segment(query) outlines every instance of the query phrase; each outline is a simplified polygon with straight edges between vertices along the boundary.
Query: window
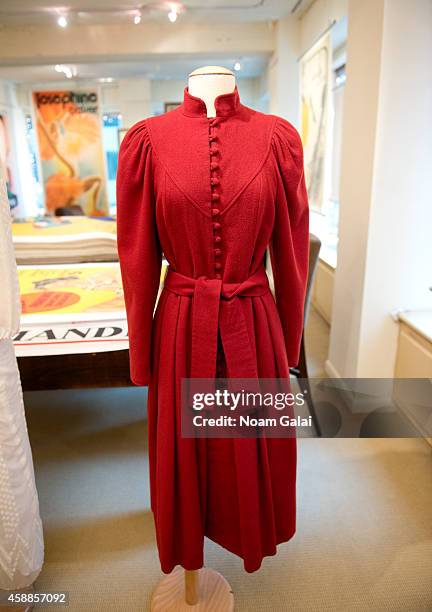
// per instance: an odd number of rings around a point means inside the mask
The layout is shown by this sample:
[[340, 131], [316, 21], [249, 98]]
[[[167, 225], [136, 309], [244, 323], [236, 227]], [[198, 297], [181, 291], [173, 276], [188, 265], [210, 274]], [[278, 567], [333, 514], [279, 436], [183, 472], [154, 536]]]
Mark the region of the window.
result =
[[105, 113], [103, 117], [103, 144], [106, 157], [107, 177], [107, 191], [110, 214], [115, 214], [116, 210], [115, 183], [118, 161], [119, 139], [119, 130], [121, 127], [121, 115], [118, 113]]
[[32, 116], [29, 114], [25, 116], [26, 128], [26, 136], [29, 152], [30, 161], [35, 190], [37, 210], [39, 214], [45, 215], [43, 191], [43, 187], [39, 173], [39, 170], [37, 158], [37, 148], [35, 130], [33, 124]]

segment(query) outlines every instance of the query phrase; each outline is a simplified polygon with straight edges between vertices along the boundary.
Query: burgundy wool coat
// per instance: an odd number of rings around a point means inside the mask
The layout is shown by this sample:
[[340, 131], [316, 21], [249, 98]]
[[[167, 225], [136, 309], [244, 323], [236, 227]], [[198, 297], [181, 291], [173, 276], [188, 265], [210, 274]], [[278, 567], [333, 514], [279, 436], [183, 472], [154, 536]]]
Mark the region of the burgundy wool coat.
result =
[[[117, 186], [118, 245], [129, 327], [131, 378], [136, 385], [148, 385], [148, 412], [151, 504], [154, 515], [161, 568], [167, 574], [178, 564], [191, 571], [202, 567], [204, 535], [243, 559], [246, 572], [258, 570], [264, 556], [276, 554], [276, 544], [289, 540], [295, 532], [296, 502], [296, 439], [193, 439], [181, 437], [181, 379], [187, 377], [289, 377], [289, 366], [298, 364], [308, 266], [308, 203], [304, 178], [302, 145], [297, 131], [284, 119], [252, 110], [240, 102], [238, 91], [215, 98], [216, 118], [207, 119], [205, 103], [185, 90], [183, 104], [171, 112], [139, 122], [129, 130], [120, 147]], [[262, 263], [269, 246], [275, 283], [276, 302], [270, 291]], [[171, 268], [154, 312], [159, 286], [162, 252]]]

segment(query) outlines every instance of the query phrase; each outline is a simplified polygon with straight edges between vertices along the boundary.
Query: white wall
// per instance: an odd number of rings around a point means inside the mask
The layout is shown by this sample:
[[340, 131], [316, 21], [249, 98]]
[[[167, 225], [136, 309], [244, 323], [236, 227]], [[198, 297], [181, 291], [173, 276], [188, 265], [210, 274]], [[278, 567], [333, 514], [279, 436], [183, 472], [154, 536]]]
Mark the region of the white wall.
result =
[[[122, 125], [127, 128], [133, 125], [151, 114], [151, 82], [147, 79], [125, 79], [118, 82], [117, 95], [118, 109], [122, 115]], [[104, 112], [107, 109], [103, 107]]]
[[[389, 316], [392, 311], [408, 309], [432, 309], [432, 295], [429, 289], [432, 279], [432, 85], [430, 59], [432, 55], [432, 3], [428, 0], [418, 0], [414, 3], [407, 3], [403, 0], [386, 0], [385, 4], [380, 91], [375, 148], [375, 178], [373, 186], [362, 317], [362, 345], [359, 357], [358, 370], [365, 373], [377, 371], [393, 374], [398, 328]], [[387, 355], [385, 366], [380, 359]]]
[[348, 7], [348, 0], [316, 0], [302, 16], [300, 20], [299, 45], [300, 54], [306, 52], [319, 38], [326, 29], [330, 26], [333, 21], [339, 21], [347, 15]]
[[[164, 112], [164, 102], [182, 102], [184, 89], [187, 84], [184, 80], [151, 80], [151, 99], [150, 106], [151, 114], [160, 114]], [[244, 78], [238, 77], [237, 82], [240, 96], [242, 103], [253, 108], [260, 110], [260, 78]]]
[[[394, 373], [398, 327], [390, 315], [401, 308], [432, 308], [432, 301], [428, 290], [432, 257], [430, 231], [432, 220], [430, 197], [432, 190], [432, 113], [432, 88], [429, 59], [432, 55], [432, 5], [429, 0], [416, 0], [415, 4], [399, 0], [350, 0], [349, 7], [348, 57], [342, 147], [340, 238], [336, 275], [328, 371], [347, 377], [391, 377]], [[365, 55], [365, 39], [368, 51]]]
[[11, 27], [0, 28], [0, 45], [3, 61], [16, 62], [22, 65], [32, 65], [37, 57], [38, 63], [57, 64], [55, 63], [90, 63], [94, 61], [126, 61], [133, 58], [158, 55], [176, 57], [180, 54], [195, 54], [210, 56], [223, 53], [238, 56], [261, 52], [267, 53], [274, 51], [273, 30], [266, 21], [243, 23], [194, 23], [180, 22], [175, 24], [144, 21], [138, 27], [130, 23], [113, 25], [104, 24], [83, 26], [71, 24], [66, 29], [58, 28], [54, 24]]
[[298, 20], [292, 16], [288, 16], [278, 21], [276, 27], [276, 49], [270, 67], [269, 83], [272, 85], [270, 104], [271, 112], [285, 118], [298, 128], [299, 124], [299, 72], [298, 67], [299, 45], [300, 25]]

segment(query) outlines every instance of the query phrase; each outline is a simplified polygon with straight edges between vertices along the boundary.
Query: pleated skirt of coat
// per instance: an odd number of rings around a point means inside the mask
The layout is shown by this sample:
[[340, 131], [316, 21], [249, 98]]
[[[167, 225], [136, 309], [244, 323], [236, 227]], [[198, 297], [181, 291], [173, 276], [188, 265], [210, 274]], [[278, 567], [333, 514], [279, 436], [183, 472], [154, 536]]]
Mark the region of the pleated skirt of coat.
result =
[[[294, 535], [296, 526], [296, 438], [193, 439], [181, 437], [181, 379], [190, 376], [192, 298], [173, 294], [165, 290], [161, 295], [155, 316], [152, 344], [152, 370], [148, 399], [149, 446], [151, 505], [154, 515], [158, 548], [162, 571], [169, 574], [177, 564], [188, 570], [196, 570], [204, 565], [203, 553], [205, 536], [243, 559], [245, 571], [252, 572], [258, 570], [264, 557], [276, 554], [276, 545], [288, 540]], [[247, 323], [250, 340], [255, 350], [259, 378], [288, 378], [289, 372], [281, 324], [273, 297], [270, 292], [263, 296], [242, 298], [241, 303]]]

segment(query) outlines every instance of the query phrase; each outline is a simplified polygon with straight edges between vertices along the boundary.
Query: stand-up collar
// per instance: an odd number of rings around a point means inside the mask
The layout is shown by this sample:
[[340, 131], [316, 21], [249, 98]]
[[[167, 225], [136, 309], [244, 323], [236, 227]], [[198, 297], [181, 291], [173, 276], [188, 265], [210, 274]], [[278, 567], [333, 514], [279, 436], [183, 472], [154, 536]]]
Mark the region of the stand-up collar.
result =
[[[216, 116], [228, 116], [234, 114], [238, 109], [240, 105], [240, 100], [237, 85], [233, 92], [219, 95], [215, 99]], [[187, 87], [184, 90], [184, 99], [180, 108], [185, 115], [192, 117], [207, 117], [207, 110], [205, 102], [201, 99], [190, 94]]]

